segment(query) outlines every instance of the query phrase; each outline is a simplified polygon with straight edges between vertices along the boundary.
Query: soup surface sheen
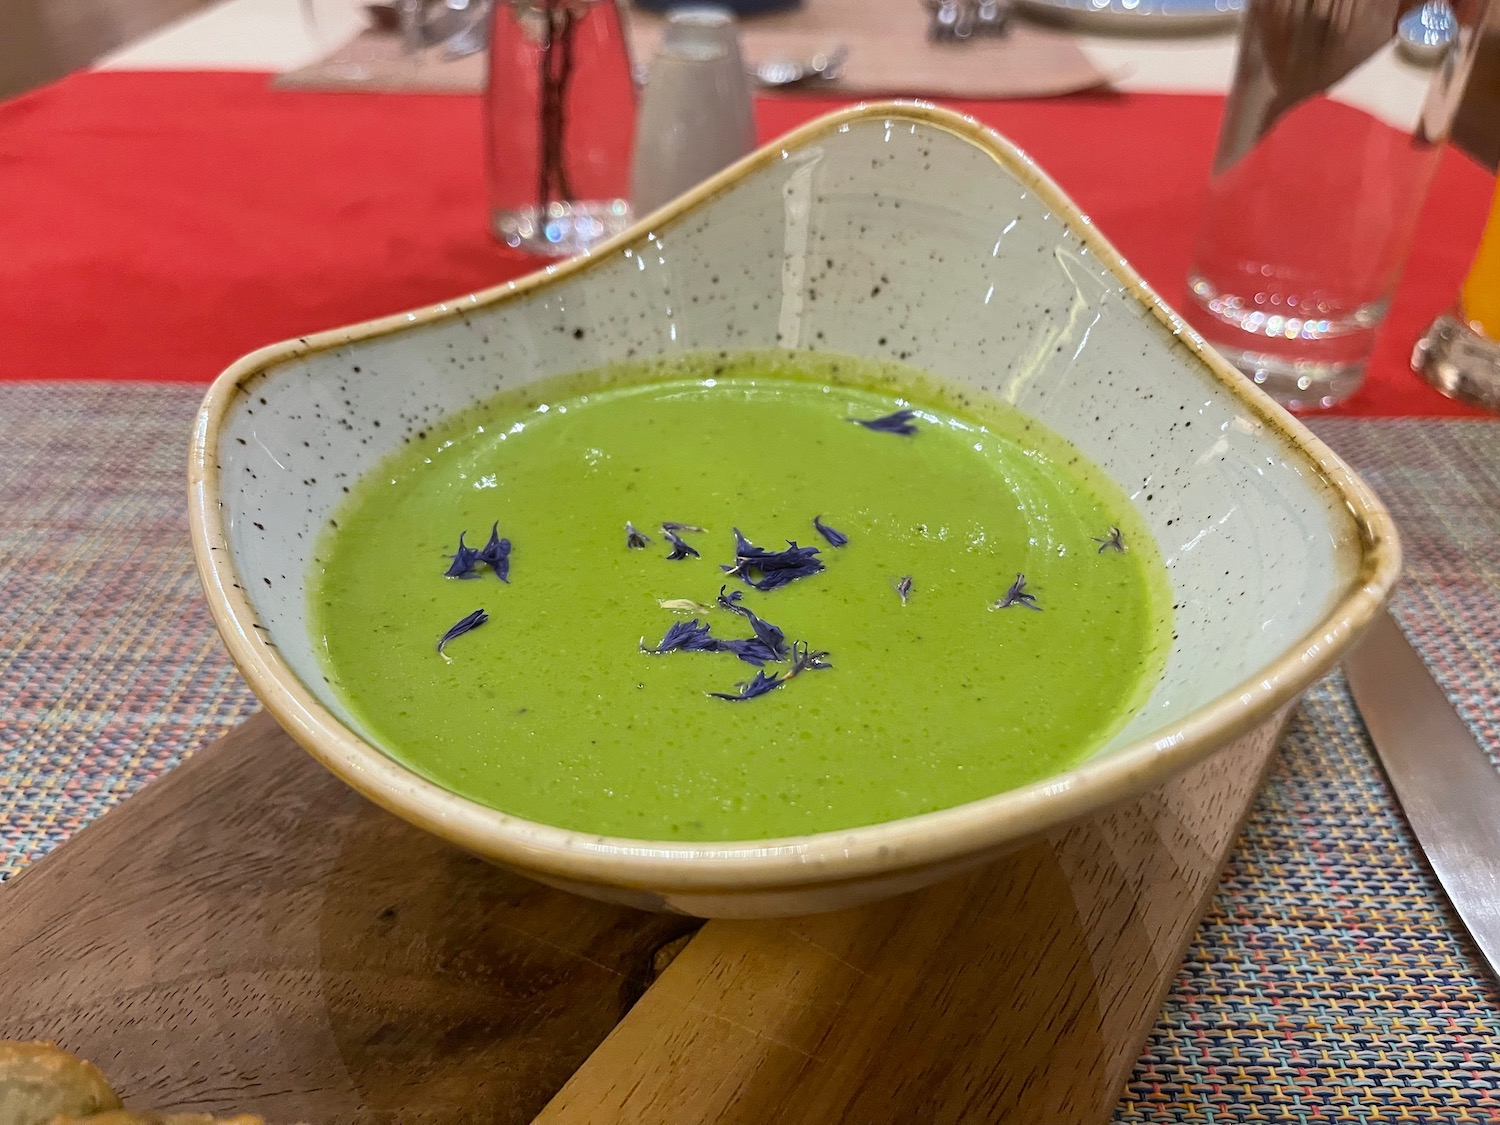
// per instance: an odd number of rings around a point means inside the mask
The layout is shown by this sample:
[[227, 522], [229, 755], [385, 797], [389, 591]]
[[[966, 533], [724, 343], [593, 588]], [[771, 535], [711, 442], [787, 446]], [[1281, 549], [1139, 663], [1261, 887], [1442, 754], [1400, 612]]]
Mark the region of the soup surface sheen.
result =
[[[1142, 704], [1159, 677], [1171, 636], [1169, 580], [1153, 542], [1125, 494], [1058, 436], [1001, 404], [967, 402], [908, 369], [810, 353], [759, 352], [682, 356], [569, 377], [502, 395], [417, 437], [355, 487], [319, 545], [310, 594], [326, 674], [362, 731], [395, 758], [446, 788], [513, 815], [588, 833], [660, 840], [758, 839], [840, 829], [951, 807], [1048, 776], [1094, 751]], [[729, 652], [646, 653], [675, 622], [699, 619], [717, 639], [752, 637], [750, 621], [715, 604], [722, 585], [792, 640], [826, 652], [831, 668], [805, 671], [755, 699], [721, 700], [758, 671]], [[826, 569], [766, 592], [720, 569], [735, 561], [734, 527], [758, 547], [817, 546]], [[493, 523], [512, 544], [508, 583], [480, 563], [469, 578], [444, 577], [462, 531], [470, 547], [484, 547]], [[915, 409], [915, 435], [882, 432], [849, 422]], [[702, 555], [669, 561], [663, 520], [703, 527], [682, 537]], [[435, 649], [446, 629], [479, 608], [489, 621]], [[1036, 604], [995, 608], [1021, 574]], [[815, 515], [849, 539], [835, 549], [812, 526]], [[651, 538], [643, 550], [626, 547], [626, 521]], [[680, 598], [712, 608], [694, 612], [659, 605]], [[792, 665], [780, 661], [763, 670], [782, 677]]]

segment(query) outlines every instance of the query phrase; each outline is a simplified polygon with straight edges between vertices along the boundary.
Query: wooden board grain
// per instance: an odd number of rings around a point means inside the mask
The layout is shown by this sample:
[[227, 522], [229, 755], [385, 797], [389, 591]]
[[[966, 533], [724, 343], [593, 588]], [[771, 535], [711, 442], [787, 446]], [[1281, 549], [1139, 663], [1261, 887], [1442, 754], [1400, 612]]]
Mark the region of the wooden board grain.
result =
[[523, 1124], [587, 1057], [651, 981], [654, 952], [698, 923], [598, 904], [538, 886], [458, 851], [376, 809], [322, 770], [262, 714], [135, 796], [0, 889], [0, 1038], [50, 1038], [98, 1063], [130, 1107], [257, 1112], [272, 1122], [445, 1124], [467, 1121]]
[[1038, 1125], [1105, 1125], [1115, 1105], [1208, 901], [1283, 727], [1277, 723], [1141, 799], [1073, 827], [979, 871], [908, 896], [851, 911], [779, 922], [709, 922], [538, 1118], [537, 1125], [830, 1125], [951, 1125], [1004, 1122]]
[[136, 796], [0, 889], [0, 1037], [49, 1037], [99, 1063], [130, 1106], [262, 1113], [271, 1123], [451, 1125], [472, 1121], [558, 1125], [797, 1125], [992, 1122], [1104, 1125], [1149, 1030], [1276, 743], [1270, 730], [1148, 796], [960, 878], [916, 894], [855, 910], [791, 921], [708, 923], [613, 908], [537, 886], [450, 848], [369, 805], [316, 766], [262, 715]]

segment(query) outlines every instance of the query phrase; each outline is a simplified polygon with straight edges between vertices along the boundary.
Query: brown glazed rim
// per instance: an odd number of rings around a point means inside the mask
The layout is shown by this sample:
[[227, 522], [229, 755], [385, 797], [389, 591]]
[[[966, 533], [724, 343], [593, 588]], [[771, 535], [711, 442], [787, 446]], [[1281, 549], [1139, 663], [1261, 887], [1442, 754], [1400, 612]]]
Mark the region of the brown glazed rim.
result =
[[[1162, 302], [1056, 184], [1014, 145], [972, 119], [918, 101], [862, 104], [815, 120], [742, 160], [593, 251], [505, 284], [446, 303], [267, 347], [236, 361], [210, 387], [194, 427], [189, 473], [190, 525], [195, 558], [212, 614], [230, 654], [265, 707], [311, 755], [359, 792], [404, 819], [476, 854], [550, 879], [658, 892], [751, 893], [844, 883], [938, 864], [994, 850], [1143, 792], [1211, 755], [1267, 720], [1329, 669], [1387, 602], [1400, 569], [1400, 547], [1390, 516], [1370, 489], [1314, 435], [1221, 359]], [[1356, 529], [1345, 571], [1350, 577], [1335, 606], [1307, 632], [1254, 675], [1167, 727], [1053, 777], [954, 808], [852, 829], [787, 838], [701, 843], [596, 836], [525, 820], [470, 801], [421, 778], [354, 734], [320, 703], [267, 641], [240, 583], [219, 498], [217, 453], [222, 431], [246, 384], [282, 363], [525, 298], [596, 268], [648, 234], [672, 225], [791, 152], [831, 140], [846, 125], [881, 120], [916, 124], [951, 134], [988, 153], [1000, 168], [1032, 190], [1199, 361], [1307, 474], [1321, 481]]]

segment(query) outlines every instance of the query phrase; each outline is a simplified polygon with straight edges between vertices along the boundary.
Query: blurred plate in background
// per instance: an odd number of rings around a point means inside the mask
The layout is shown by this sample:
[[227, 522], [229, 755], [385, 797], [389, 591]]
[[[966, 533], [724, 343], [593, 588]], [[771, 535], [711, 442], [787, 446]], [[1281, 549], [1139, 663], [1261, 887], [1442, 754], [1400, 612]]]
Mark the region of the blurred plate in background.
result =
[[1236, 23], [1244, 8], [1245, 0], [1016, 0], [1017, 6], [1028, 14], [1071, 25], [1078, 29], [1128, 33], [1167, 34], [1191, 34], [1230, 28]]

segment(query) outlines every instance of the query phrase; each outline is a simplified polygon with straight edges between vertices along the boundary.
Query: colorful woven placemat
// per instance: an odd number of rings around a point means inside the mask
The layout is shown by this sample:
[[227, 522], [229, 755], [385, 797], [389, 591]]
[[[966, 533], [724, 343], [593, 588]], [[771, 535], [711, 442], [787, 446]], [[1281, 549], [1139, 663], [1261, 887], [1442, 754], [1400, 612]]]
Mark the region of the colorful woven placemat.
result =
[[191, 422], [202, 390], [186, 386], [46, 383], [0, 386], [0, 878], [39, 857], [101, 813], [240, 721], [257, 706], [214, 633], [192, 563], [186, 529], [186, 462]]
[[[1392, 799], [1340, 672], [1311, 690], [1272, 771], [1116, 1115], [1116, 1123], [1363, 1122], [1500, 1122], [1500, 991], [1465, 935]], [[1407, 573], [1394, 607], [1397, 617], [1467, 721], [1493, 753], [1500, 745], [1494, 705], [1500, 697], [1500, 425], [1489, 423], [1327, 420], [1314, 423], [1318, 433], [1379, 491], [1402, 531]]]
[[[1118, 1123], [1339, 1122], [1500, 1122], [1500, 989], [1484, 973], [1386, 790], [1341, 678], [1334, 675], [1310, 692], [1116, 1114]], [[184, 385], [47, 383], [0, 385], [0, 876], [12, 873], [251, 712], [255, 703], [219, 647], [193, 575], [185, 525], [185, 460], [190, 421], [201, 391]], [[1398, 616], [1483, 742], [1500, 747], [1494, 702], [1500, 695], [1500, 425], [1481, 422], [1374, 422], [1322, 421], [1317, 429], [1386, 496], [1404, 530], [1409, 576], [1397, 603]]]

